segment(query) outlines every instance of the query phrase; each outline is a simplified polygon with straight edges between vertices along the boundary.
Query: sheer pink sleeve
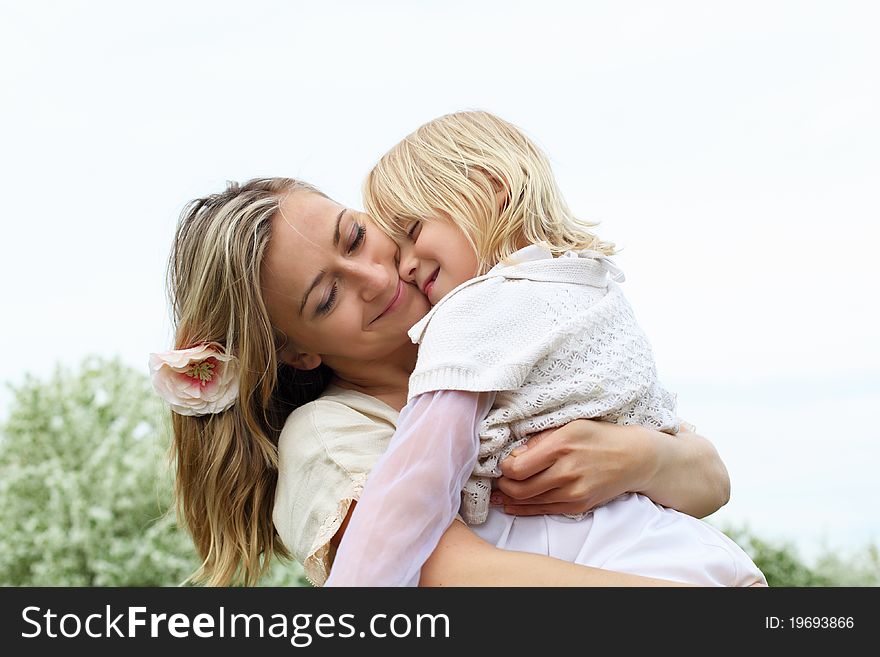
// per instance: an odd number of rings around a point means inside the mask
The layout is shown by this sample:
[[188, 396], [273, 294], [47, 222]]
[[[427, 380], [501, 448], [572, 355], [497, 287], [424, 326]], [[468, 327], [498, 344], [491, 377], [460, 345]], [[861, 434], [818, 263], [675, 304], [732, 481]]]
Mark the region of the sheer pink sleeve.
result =
[[458, 512], [461, 501], [461, 491], [472, 471], [478, 455], [478, 425], [490, 410], [495, 394], [458, 391], [439, 391], [420, 395], [411, 400], [400, 414], [397, 429], [387, 450], [370, 473], [366, 485], [353, 513], [333, 563], [326, 586], [417, 586], [421, 568]]

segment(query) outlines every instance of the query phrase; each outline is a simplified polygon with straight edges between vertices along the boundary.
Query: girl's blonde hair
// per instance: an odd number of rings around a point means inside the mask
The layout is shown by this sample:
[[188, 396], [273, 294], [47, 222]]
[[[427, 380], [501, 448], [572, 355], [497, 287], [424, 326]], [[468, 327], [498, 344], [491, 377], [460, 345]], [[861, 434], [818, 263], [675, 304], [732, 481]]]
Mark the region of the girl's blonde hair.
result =
[[254, 584], [269, 566], [273, 556], [290, 557], [274, 530], [272, 511], [277, 475], [277, 442], [285, 419], [292, 409], [320, 395], [330, 378], [330, 371], [324, 366], [312, 372], [299, 371], [281, 363], [276, 354], [285, 337], [272, 327], [261, 291], [260, 266], [271, 236], [272, 219], [285, 195], [298, 190], [321, 193], [309, 184], [286, 178], [254, 179], [242, 185], [230, 183], [225, 191], [189, 202], [180, 216], [168, 268], [168, 290], [173, 313], [176, 348], [181, 349], [205, 342], [217, 342], [240, 360], [239, 397], [231, 408], [217, 414], [195, 417], [172, 414], [173, 434], [172, 455], [176, 462], [175, 492], [178, 516], [190, 532], [203, 563], [190, 579], [210, 585]]
[[615, 245], [601, 240], [589, 230], [595, 224], [577, 219], [568, 208], [554, 178], [548, 158], [520, 129], [496, 116], [483, 111], [466, 111], [446, 115], [424, 124], [385, 154], [367, 176], [363, 191], [365, 208], [379, 226], [395, 238], [403, 238], [410, 222], [445, 218], [455, 223], [469, 240], [478, 257], [480, 274], [527, 244], [542, 244], [556, 254], [571, 250], [592, 249], [611, 256]]

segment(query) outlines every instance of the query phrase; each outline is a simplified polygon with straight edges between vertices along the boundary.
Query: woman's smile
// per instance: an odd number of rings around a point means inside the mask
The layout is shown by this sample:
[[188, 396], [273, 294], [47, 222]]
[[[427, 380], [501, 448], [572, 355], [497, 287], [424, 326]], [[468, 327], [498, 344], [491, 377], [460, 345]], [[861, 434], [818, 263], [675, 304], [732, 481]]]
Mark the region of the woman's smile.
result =
[[397, 285], [395, 290], [388, 304], [382, 312], [369, 323], [371, 324], [380, 319], [388, 314], [393, 312], [402, 305], [407, 295], [408, 286], [402, 279], [398, 278]]

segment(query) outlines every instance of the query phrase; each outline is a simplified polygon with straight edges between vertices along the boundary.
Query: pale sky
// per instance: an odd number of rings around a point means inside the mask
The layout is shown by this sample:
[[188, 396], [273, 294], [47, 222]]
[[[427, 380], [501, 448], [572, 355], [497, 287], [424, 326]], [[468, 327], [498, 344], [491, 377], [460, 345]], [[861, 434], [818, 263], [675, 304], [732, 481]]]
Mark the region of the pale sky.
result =
[[[479, 107], [520, 125], [548, 153], [569, 205], [582, 216], [600, 222], [596, 232], [624, 248], [616, 259], [627, 274], [625, 290], [654, 346], [661, 379], [679, 395], [680, 411], [717, 445], [732, 473], [734, 498], [716, 517], [746, 522], [811, 549], [823, 541], [846, 546], [880, 538], [875, 479], [880, 462], [878, 313], [880, 189], [880, 4], [869, 2], [251, 2], [29, 2], [0, 2], [0, 172], [4, 236], [0, 250], [5, 305], [0, 382], [18, 383], [26, 371], [45, 377], [59, 361], [73, 367], [87, 354], [116, 355], [145, 372], [148, 353], [171, 345], [163, 275], [176, 218], [187, 200], [222, 189], [225, 180], [277, 175], [305, 178], [342, 202], [360, 208], [360, 181], [380, 155], [419, 124], [450, 111]], [[0, 394], [0, 418], [9, 399]]]

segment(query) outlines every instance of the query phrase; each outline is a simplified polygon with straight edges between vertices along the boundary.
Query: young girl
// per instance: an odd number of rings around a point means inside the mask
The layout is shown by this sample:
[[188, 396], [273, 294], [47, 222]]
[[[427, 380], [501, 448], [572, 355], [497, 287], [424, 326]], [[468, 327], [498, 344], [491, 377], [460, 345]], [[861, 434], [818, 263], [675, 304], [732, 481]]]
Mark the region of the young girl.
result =
[[[515, 126], [485, 112], [462, 112], [431, 121], [389, 151], [367, 177], [364, 205], [379, 225], [401, 240], [401, 276], [418, 284], [435, 307], [409, 331], [413, 341], [420, 344], [418, 362], [410, 379], [408, 404], [401, 413], [392, 443], [372, 472], [340, 546], [327, 585], [415, 586], [424, 560], [457, 514], [476, 527], [487, 521], [492, 482], [500, 476], [499, 463], [535, 433], [581, 418], [599, 418], [622, 424], [641, 424], [674, 434], [678, 429], [674, 398], [657, 381], [651, 349], [617, 283], [623, 277], [608, 259], [614, 247], [600, 240], [569, 212], [556, 186], [546, 157]], [[626, 494], [581, 517], [544, 516], [544, 523], [531, 524], [536, 549], [583, 564], [696, 584], [737, 586], [767, 583], [745, 552], [719, 531], [687, 515], [658, 506], [639, 494]], [[479, 533], [493, 541], [491, 526]]]

